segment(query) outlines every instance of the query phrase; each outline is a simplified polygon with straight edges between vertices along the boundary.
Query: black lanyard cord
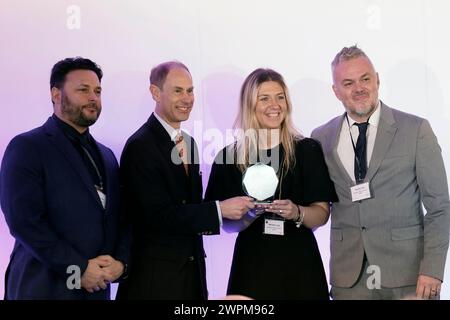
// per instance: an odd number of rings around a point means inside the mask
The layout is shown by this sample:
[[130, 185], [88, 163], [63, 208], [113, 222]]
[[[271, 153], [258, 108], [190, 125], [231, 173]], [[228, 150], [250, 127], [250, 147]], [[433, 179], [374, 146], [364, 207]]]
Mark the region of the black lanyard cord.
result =
[[101, 191], [103, 191], [103, 181], [102, 176], [94, 160], [87, 149], [82, 145], [81, 146], [81, 147], [87, 156], [89, 160], [94, 168], [98, 176], [99, 180], [99, 186], [95, 186]]

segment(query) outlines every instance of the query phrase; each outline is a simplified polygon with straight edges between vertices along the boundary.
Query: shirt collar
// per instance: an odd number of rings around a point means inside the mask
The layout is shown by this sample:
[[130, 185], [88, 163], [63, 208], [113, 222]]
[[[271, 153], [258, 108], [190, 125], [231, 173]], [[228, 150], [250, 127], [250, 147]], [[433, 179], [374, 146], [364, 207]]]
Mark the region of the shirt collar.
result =
[[161, 124], [169, 135], [171, 139], [171, 141], [174, 141], [175, 143], [177, 135], [182, 134], [181, 129], [176, 129], [174, 128], [169, 124], [161, 117], [155, 112], [154, 113], [154, 114], [157, 119]]
[[[381, 110], [380, 112], [381, 107], [381, 103], [379, 99], [375, 110], [371, 116], [370, 115], [369, 121], [368, 121], [371, 126], [378, 127], [379, 122], [380, 118]], [[348, 116], [349, 126], [351, 127], [357, 122], [350, 117], [350, 116]]]
[[81, 140], [85, 140], [90, 143], [90, 139], [89, 128], [88, 128], [82, 133], [78, 132], [77, 130], [67, 123], [63, 121], [54, 114], [53, 113], [52, 117], [56, 122], [57, 124], [70, 139]]

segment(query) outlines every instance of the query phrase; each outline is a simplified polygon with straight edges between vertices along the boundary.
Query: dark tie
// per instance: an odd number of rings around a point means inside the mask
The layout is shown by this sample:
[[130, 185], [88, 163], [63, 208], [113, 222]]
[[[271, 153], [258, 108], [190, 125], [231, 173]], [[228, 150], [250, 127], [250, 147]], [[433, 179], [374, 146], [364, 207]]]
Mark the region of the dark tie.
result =
[[356, 145], [355, 152], [355, 157], [354, 170], [356, 182], [364, 180], [367, 170], [367, 142], [366, 135], [367, 129], [369, 122], [365, 122], [363, 123], [355, 123], [359, 130], [359, 134]]

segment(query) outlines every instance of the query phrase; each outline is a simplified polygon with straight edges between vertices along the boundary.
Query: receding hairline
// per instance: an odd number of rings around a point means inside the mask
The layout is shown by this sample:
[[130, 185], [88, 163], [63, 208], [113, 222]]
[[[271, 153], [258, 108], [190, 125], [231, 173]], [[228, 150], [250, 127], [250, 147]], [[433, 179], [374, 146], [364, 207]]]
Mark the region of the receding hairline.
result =
[[154, 85], [160, 88], [162, 88], [163, 85], [167, 77], [167, 76], [170, 72], [171, 71], [175, 69], [184, 69], [191, 77], [192, 78], [190, 71], [186, 65], [181, 62], [176, 60], [172, 60], [172, 61], [163, 62], [152, 68], [149, 79], [150, 81], [150, 85]]

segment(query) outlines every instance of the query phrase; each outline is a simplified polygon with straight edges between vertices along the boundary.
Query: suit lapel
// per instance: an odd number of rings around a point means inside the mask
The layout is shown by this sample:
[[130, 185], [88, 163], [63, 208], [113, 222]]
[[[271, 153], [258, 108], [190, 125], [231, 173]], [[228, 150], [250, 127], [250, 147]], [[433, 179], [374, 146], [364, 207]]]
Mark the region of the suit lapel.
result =
[[366, 181], [370, 181], [374, 176], [378, 170], [386, 154], [390, 147], [396, 132], [397, 128], [393, 114], [391, 109], [382, 103], [381, 104], [381, 108], [380, 119], [371, 160], [366, 177]]
[[152, 114], [147, 122], [147, 124], [156, 136], [155, 142], [156, 141], [167, 164], [172, 167], [171, 170], [174, 174], [177, 181], [182, 181], [187, 182], [188, 177], [186, 174], [183, 164], [175, 164], [172, 160], [172, 152], [177, 152], [176, 149], [175, 144], [167, 132], [157, 118]]
[[52, 118], [49, 118], [44, 125], [44, 129], [50, 142], [64, 155], [68, 163], [70, 163], [74, 170], [80, 177], [83, 182], [97, 203], [102, 207], [100, 200], [94, 185], [90, 177], [87, 169], [80, 156], [72, 144], [69, 140], [59, 128]]
[[196, 203], [202, 201], [202, 178], [200, 174], [199, 167], [199, 158], [198, 151], [196, 147], [194, 139], [192, 137], [188, 137], [190, 142], [187, 148], [190, 156], [189, 171], [189, 175], [188, 177], [191, 195], [191, 200]]

